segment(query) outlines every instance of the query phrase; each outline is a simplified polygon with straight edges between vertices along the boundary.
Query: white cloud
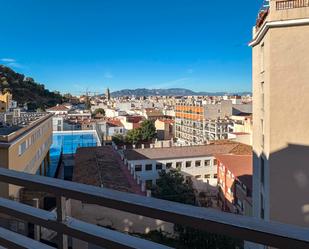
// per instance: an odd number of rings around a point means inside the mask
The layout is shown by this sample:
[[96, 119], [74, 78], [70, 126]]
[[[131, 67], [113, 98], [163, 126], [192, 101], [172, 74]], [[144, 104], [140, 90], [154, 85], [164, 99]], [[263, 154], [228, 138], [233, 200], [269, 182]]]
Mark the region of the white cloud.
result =
[[109, 72], [105, 72], [104, 74], [104, 78], [108, 79], [112, 79], [114, 76]]
[[1, 62], [5, 65], [9, 67], [16, 68], [24, 68], [24, 66], [22, 64], [18, 63], [16, 59], [10, 58], [1, 58], [0, 61]]
[[3, 62], [8, 63], [12, 63], [16, 62], [16, 60], [12, 58], [1, 58], [0, 60]]

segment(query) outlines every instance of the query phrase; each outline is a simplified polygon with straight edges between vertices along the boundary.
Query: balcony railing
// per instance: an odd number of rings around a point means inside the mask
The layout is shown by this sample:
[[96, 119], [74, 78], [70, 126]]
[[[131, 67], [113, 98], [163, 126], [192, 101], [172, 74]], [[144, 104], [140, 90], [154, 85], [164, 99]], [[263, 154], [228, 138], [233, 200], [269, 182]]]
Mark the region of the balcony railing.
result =
[[[281, 248], [297, 248], [302, 249], [309, 248], [309, 229], [273, 222], [268, 222], [258, 219], [226, 213], [215, 210], [181, 204], [112, 190], [45, 177], [18, 172], [0, 168], [0, 181], [7, 183], [25, 187], [29, 189], [39, 189], [43, 192], [51, 193], [57, 197], [57, 214], [42, 210], [10, 200], [0, 198], [0, 213], [6, 214], [55, 231], [58, 235], [58, 248], [67, 248], [67, 235], [93, 244], [109, 248], [167, 248], [165, 246], [107, 229], [66, 216], [64, 206], [65, 198], [75, 199], [81, 201], [131, 213], [191, 227], [211, 232], [234, 237], [244, 240]], [[12, 232], [1, 228], [0, 233], [0, 245], [11, 248], [42, 248], [50, 249], [51, 247]]]
[[277, 1], [276, 4], [276, 10], [282, 10], [298, 8], [309, 7], [309, 0], [287, 0], [283, 1]]

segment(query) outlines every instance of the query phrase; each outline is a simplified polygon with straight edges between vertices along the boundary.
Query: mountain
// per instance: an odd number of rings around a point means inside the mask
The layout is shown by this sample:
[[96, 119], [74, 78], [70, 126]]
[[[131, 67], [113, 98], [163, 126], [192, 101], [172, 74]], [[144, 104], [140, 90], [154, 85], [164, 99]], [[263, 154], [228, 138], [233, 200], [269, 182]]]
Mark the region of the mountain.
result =
[[35, 110], [38, 108], [44, 109], [55, 105], [62, 102], [62, 96], [58, 93], [47, 90], [44, 85], [36, 82], [31, 77], [26, 77], [22, 74], [17, 73], [10, 68], [6, 66], [0, 65], [0, 90], [4, 93], [8, 91], [12, 93], [13, 97], [13, 100], [17, 101], [18, 105], [24, 105], [26, 102], [29, 110]]
[[225, 92], [197, 92], [187, 89], [181, 88], [159, 89], [151, 89], [142, 88], [138, 89], [125, 89], [113, 92], [110, 94], [114, 97], [131, 96], [133, 95], [137, 97], [146, 96], [199, 96], [205, 95], [212, 96], [221, 96], [226, 94], [231, 95], [244, 95], [253, 94], [250, 92], [237, 92], [233, 93]]

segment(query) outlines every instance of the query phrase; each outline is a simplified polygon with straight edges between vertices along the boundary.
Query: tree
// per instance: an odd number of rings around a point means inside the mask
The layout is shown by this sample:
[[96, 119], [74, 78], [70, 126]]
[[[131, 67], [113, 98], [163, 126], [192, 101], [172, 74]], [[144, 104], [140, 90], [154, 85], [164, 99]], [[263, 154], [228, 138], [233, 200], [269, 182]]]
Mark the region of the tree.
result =
[[156, 137], [156, 130], [154, 122], [150, 120], [146, 120], [142, 122], [141, 127], [142, 140], [145, 141], [150, 141]]
[[127, 132], [126, 139], [125, 137], [126, 142], [133, 144], [135, 144], [135, 145], [139, 143], [140, 141], [141, 143], [142, 138], [141, 129], [139, 128], [135, 129], [133, 129]]
[[[177, 235], [176, 242], [176, 248], [192, 248], [196, 249], [201, 248], [228, 249], [243, 248], [243, 242], [221, 235], [214, 234], [203, 231], [189, 227], [181, 225], [175, 224], [174, 229]], [[180, 171], [172, 170], [168, 172], [161, 171], [159, 174], [160, 178], [157, 180], [157, 184], [152, 190], [152, 194], [154, 197], [171, 201], [194, 205], [196, 204], [194, 190], [192, 186], [192, 182], [190, 181], [185, 182], [183, 177]], [[164, 243], [164, 240], [161, 241]]]
[[185, 182], [183, 175], [178, 171], [174, 170], [170, 170], [169, 172], [161, 171], [159, 174], [160, 177], [157, 182], [156, 186], [153, 187], [152, 192], [153, 196], [161, 199], [188, 204], [195, 205], [195, 199], [194, 190], [192, 186], [192, 181]]
[[100, 114], [104, 116], [105, 116], [105, 110], [103, 108], [100, 108], [96, 109], [93, 113], [94, 116], [98, 114]]
[[118, 146], [118, 145], [122, 145], [124, 143], [124, 139], [123, 135], [119, 134], [117, 134], [112, 137], [112, 141]]

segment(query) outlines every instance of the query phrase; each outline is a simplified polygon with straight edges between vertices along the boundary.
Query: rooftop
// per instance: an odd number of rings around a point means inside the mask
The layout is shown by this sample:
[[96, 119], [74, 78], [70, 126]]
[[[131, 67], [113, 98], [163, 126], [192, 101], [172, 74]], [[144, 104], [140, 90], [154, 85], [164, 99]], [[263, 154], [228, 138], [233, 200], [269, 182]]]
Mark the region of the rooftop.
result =
[[127, 160], [139, 160], [154, 159], [158, 160], [167, 159], [188, 158], [195, 157], [212, 156], [216, 154], [226, 154], [230, 153], [239, 154], [243, 154], [241, 153], [247, 154], [252, 152], [252, 148], [249, 146], [243, 144], [230, 142], [222, 142], [222, 144], [216, 144], [193, 146], [174, 147], [162, 148], [158, 148], [136, 149], [126, 150], [124, 153]]
[[69, 108], [64, 105], [57, 105], [48, 109], [46, 110], [49, 111], [69, 111]]
[[73, 172], [73, 181], [76, 182], [99, 187], [104, 186], [104, 187], [124, 192], [137, 193], [136, 189], [132, 186], [132, 182], [128, 178], [124, 171], [125, 167], [123, 166], [119, 156], [116, 151], [115, 152], [111, 146], [102, 146], [104, 147], [88, 148], [78, 148], [75, 157], [75, 164]]
[[[18, 136], [27, 131], [31, 128], [37, 125], [48, 118], [52, 116], [52, 114], [47, 113], [27, 112], [23, 112], [18, 116], [14, 117], [14, 113], [0, 113], [0, 141], [7, 141]], [[10, 121], [8, 119], [9, 117]], [[6, 119], [5, 117], [6, 114]]]

